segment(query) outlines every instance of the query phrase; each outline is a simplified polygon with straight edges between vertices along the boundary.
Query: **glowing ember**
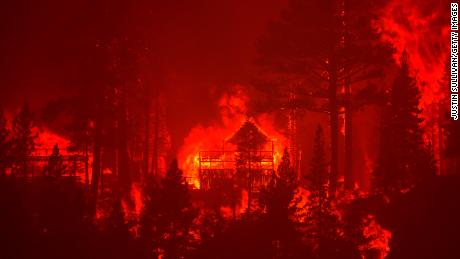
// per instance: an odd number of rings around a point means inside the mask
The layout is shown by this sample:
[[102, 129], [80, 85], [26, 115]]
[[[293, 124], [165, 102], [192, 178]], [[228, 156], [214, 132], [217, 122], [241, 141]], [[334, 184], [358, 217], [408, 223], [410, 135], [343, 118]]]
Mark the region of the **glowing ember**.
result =
[[381, 227], [376, 221], [374, 215], [369, 215], [364, 221], [365, 226], [363, 232], [365, 238], [369, 240], [368, 244], [364, 247], [360, 247], [363, 249], [370, 250], [374, 250], [378, 251], [378, 258], [385, 258], [389, 252], [390, 248], [389, 244], [391, 239], [391, 232]]

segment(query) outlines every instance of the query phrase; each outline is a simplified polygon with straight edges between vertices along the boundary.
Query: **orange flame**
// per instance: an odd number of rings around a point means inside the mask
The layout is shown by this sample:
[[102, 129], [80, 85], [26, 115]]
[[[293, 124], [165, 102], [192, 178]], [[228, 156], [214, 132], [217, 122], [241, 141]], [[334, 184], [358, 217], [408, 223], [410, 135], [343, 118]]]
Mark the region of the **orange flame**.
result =
[[413, 73], [417, 76], [419, 87], [422, 95], [420, 106], [423, 110], [422, 115], [425, 119], [434, 119], [439, 115], [435, 113], [440, 102], [445, 96], [446, 90], [442, 88], [440, 82], [445, 73], [445, 62], [447, 61], [449, 49], [449, 21], [446, 17], [449, 13], [449, 9], [450, 5], [446, 2], [441, 1], [437, 3], [424, 3], [414, 0], [407, 0], [397, 1], [390, 2], [383, 10], [382, 14], [375, 24], [376, 28], [382, 33], [382, 40], [389, 43], [395, 48], [394, 59], [399, 62], [400, 57], [404, 50], [408, 51], [409, 57], [408, 61]]
[[[183, 170], [189, 184], [191, 184], [196, 188], [200, 187], [198, 178], [199, 162], [199, 152], [203, 150], [221, 150], [227, 139], [233, 135], [247, 118], [247, 105], [250, 99], [240, 84], [233, 87], [232, 94], [226, 93], [220, 98], [217, 104], [219, 108], [220, 114], [219, 121], [209, 126], [198, 125], [192, 129], [184, 140], [184, 144], [180, 149], [178, 156], [179, 163]], [[259, 126], [262, 132], [273, 140], [274, 158], [274, 164], [277, 165], [281, 159], [284, 147], [286, 147], [288, 142], [285, 136], [284, 136], [275, 129], [273, 116], [269, 114], [260, 114], [254, 118], [254, 122]]]

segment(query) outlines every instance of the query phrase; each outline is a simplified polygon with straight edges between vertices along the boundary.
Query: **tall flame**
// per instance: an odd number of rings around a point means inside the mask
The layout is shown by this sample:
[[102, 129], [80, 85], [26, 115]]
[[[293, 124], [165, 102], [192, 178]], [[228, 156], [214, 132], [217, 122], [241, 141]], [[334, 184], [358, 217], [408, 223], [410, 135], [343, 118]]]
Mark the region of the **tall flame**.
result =
[[409, 55], [408, 61], [413, 73], [417, 77], [422, 96], [420, 106], [423, 110], [422, 115], [426, 120], [435, 119], [438, 115], [436, 111], [441, 100], [445, 97], [446, 89], [443, 89], [440, 83], [445, 73], [445, 62], [447, 61], [449, 49], [449, 2], [443, 1], [426, 3], [415, 0], [393, 0], [382, 10], [382, 14], [375, 24], [377, 29], [381, 32], [382, 40], [390, 43], [395, 48], [394, 59], [398, 62], [403, 51], [407, 51]]
[[[217, 103], [219, 110], [220, 119], [208, 126], [198, 125], [191, 129], [188, 135], [184, 140], [184, 144], [179, 151], [178, 157], [180, 165], [183, 169], [188, 181], [199, 189], [198, 173], [199, 161], [199, 152], [202, 150], [221, 150], [226, 140], [234, 134], [247, 118], [249, 98], [243, 86], [239, 85], [235, 85], [230, 92], [223, 95]], [[286, 137], [275, 129], [273, 115], [269, 114], [261, 114], [254, 117], [254, 122], [259, 126], [261, 131], [273, 141], [274, 157], [274, 164], [277, 165], [281, 159], [284, 147], [288, 144]]]

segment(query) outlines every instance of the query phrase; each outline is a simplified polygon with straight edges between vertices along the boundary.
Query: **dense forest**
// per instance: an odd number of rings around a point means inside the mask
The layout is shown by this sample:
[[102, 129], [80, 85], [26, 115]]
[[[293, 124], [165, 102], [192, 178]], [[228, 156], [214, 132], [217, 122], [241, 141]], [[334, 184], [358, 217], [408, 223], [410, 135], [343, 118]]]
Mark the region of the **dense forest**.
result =
[[[20, 45], [8, 45], [16, 40], [13, 31], [24, 29], [8, 16], [5, 24], [17, 26], [9, 30], [1, 28], [11, 39], [0, 48], [17, 50], [5, 55], [5, 60], [16, 60], [17, 64], [0, 65], [0, 102], [0, 258], [376, 258], [460, 258], [460, 148], [460, 123], [449, 117], [450, 61], [448, 54], [449, 3], [381, 0], [319, 0], [253, 1], [247, 6], [226, 1], [219, 4], [208, 1], [172, 1], [168, 4], [157, 1], [104, 1], [65, 4], [49, 1], [42, 5], [21, 3], [4, 10], [20, 10], [25, 25], [37, 22], [35, 44], [43, 44], [38, 27], [47, 23], [50, 31], [43, 33], [53, 44], [42, 47], [54, 55], [46, 56], [44, 68], [17, 68], [21, 62], [32, 65], [40, 54], [22, 57]], [[49, 70], [53, 78], [21, 90], [22, 81], [17, 78]], [[30, 17], [35, 7], [42, 16], [36, 21]], [[41, 84], [60, 82], [55, 90]], [[81, 15], [88, 16], [80, 23], [72, 20]]]

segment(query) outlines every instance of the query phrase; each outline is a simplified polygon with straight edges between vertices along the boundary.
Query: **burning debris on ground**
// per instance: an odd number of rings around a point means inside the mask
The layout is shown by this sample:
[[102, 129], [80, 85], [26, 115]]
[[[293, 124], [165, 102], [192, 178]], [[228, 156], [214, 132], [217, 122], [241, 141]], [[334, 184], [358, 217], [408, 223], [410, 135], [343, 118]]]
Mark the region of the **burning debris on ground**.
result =
[[367, 258], [458, 258], [460, 201], [459, 148], [459, 123], [448, 116], [453, 64], [449, 56], [450, 17], [455, 4], [446, 1], [384, 0], [359, 1], [355, 0], [193, 1], [42, 1], [38, 3], [27, 0], [0, 3], [0, 14], [3, 57], [0, 63], [0, 245], [0, 258]]

